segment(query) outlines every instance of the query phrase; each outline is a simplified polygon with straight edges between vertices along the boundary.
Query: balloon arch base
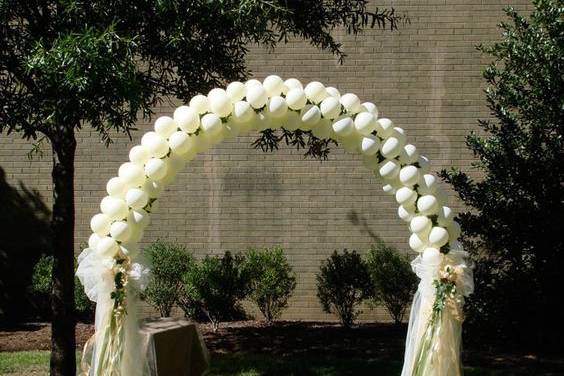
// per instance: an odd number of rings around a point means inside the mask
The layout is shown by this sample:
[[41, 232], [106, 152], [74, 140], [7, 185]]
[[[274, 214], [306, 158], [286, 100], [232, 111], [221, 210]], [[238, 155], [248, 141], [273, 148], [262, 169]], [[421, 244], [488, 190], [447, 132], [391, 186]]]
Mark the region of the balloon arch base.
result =
[[161, 192], [194, 157], [225, 139], [231, 139], [252, 131], [281, 128], [309, 132], [318, 140], [334, 140], [349, 152], [361, 154], [364, 165], [384, 181], [384, 190], [398, 202], [398, 216], [408, 224], [410, 247], [419, 254], [411, 264], [420, 281], [411, 307], [402, 376], [450, 376], [462, 374], [460, 354], [464, 298], [473, 292], [473, 276], [467, 254], [458, 240], [460, 230], [436, 177], [430, 173], [429, 160], [408, 142], [405, 131], [386, 118], [379, 118], [378, 108], [371, 102], [363, 102], [353, 93], [342, 94], [336, 89], [314, 81], [304, 86], [296, 79], [283, 80], [274, 74], [262, 81], [233, 82], [224, 89], [217, 88], [204, 95], [193, 96], [188, 106], [177, 107], [172, 116], [159, 117], [154, 124], [154, 129], [143, 136], [140, 144], [129, 150], [129, 161], [120, 166], [116, 177], [110, 179], [106, 186], [108, 195], [102, 199], [99, 214], [94, 215], [90, 223], [93, 233], [80, 256], [77, 273], [89, 298], [97, 303], [95, 333], [89, 342], [81, 363], [83, 375], [145, 376], [150, 374], [148, 362], [141, 350], [136, 312], [140, 293], [145, 287], [150, 271], [145, 265], [138, 245], [149, 222], [150, 215], [157, 210]]

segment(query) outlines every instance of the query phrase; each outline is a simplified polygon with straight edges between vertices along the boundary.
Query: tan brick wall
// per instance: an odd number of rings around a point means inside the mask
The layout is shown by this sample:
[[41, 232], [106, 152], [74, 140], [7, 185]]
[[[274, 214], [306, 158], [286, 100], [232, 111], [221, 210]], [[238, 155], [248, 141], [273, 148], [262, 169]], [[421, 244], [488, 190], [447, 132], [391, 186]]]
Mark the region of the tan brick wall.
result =
[[[282, 245], [298, 275], [297, 289], [283, 318], [315, 320], [333, 318], [322, 313], [315, 295], [315, 275], [321, 262], [335, 249], [348, 248], [366, 252], [376, 235], [407, 252], [408, 231], [396, 216], [396, 203], [381, 191], [381, 183], [362, 167], [358, 157], [334, 149], [327, 162], [305, 160], [299, 152], [285, 148], [270, 155], [250, 148], [253, 135], [224, 143], [197, 157], [163, 195], [159, 212], [155, 215], [144, 239], [145, 243], [161, 238], [183, 243], [197, 255], [243, 250], [248, 247]], [[464, 136], [476, 126], [476, 119], [488, 116], [482, 91], [481, 71], [486, 61], [475, 49], [476, 44], [497, 39], [500, 33], [495, 25], [503, 19], [501, 9], [508, 4], [526, 10], [530, 1], [464, 0], [415, 0], [378, 2], [380, 6], [393, 6], [410, 17], [410, 24], [402, 25], [399, 31], [368, 30], [357, 37], [336, 33], [348, 56], [342, 66], [333, 57], [299, 41], [292, 41], [272, 52], [252, 46], [248, 60], [255, 77], [261, 79], [273, 72], [285, 78], [295, 77], [304, 81], [317, 80], [376, 103], [382, 115], [391, 118], [407, 131], [409, 140], [431, 159], [433, 171], [452, 166], [468, 169], [473, 158], [464, 143]], [[116, 136], [116, 142], [106, 150], [99, 142], [96, 134], [84, 131], [79, 136], [76, 178], [76, 206], [77, 212], [76, 243], [85, 242], [89, 234], [89, 218], [96, 213], [108, 179], [116, 174], [118, 166], [127, 160], [127, 152], [151, 126], [140, 122], [131, 142], [125, 136]], [[5, 171], [8, 182], [15, 186], [20, 182], [41, 192], [46, 202], [51, 204], [50, 157], [48, 152], [42, 160], [28, 161], [25, 155], [30, 145], [12, 136], [1, 135], [0, 140], [0, 165]], [[366, 311], [364, 319], [386, 319], [382, 311]], [[156, 108], [157, 114], [168, 114], [173, 110], [169, 107]], [[451, 195], [451, 205], [459, 205]]]

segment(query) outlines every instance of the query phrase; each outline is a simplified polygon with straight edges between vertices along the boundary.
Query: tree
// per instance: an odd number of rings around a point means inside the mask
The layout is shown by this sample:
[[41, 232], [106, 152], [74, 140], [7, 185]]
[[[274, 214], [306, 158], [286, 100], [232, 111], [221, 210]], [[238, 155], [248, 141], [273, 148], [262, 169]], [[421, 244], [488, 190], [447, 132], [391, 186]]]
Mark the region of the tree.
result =
[[559, 0], [535, 0], [533, 13], [526, 19], [510, 7], [506, 11], [509, 21], [500, 24], [503, 34], [502, 41], [478, 48], [493, 59], [482, 74], [487, 82], [486, 100], [494, 118], [478, 121], [485, 134], [480, 135], [473, 133], [467, 137], [467, 144], [478, 160], [474, 165], [481, 175], [475, 179], [460, 170], [442, 171], [441, 177], [451, 185], [469, 209], [459, 217], [463, 230], [464, 238], [477, 262], [476, 277], [476, 293], [468, 302], [470, 323], [479, 321], [489, 326], [479, 331], [481, 336], [489, 333], [498, 338], [519, 340], [527, 344], [550, 344], [549, 338], [557, 342], [563, 334], [562, 317], [564, 313], [561, 303], [561, 272], [564, 265], [564, 238], [561, 233], [564, 220], [564, 24], [564, 8]]
[[[51, 222], [54, 254], [52, 308], [53, 313], [51, 375], [75, 374], [75, 352], [73, 302], [74, 281], [73, 274], [74, 192], [73, 185], [76, 132], [85, 126], [96, 130], [106, 144], [111, 142], [113, 132], [133, 132], [138, 117], [149, 118], [153, 106], [171, 96], [186, 101], [196, 93], [206, 91], [229, 80], [243, 79], [249, 74], [245, 61], [248, 43], [256, 43], [271, 48], [291, 37], [303, 38], [315, 46], [333, 53], [341, 60], [344, 56], [341, 46], [330, 34], [335, 28], [344, 27], [351, 33], [357, 33], [365, 27], [396, 27], [398, 16], [388, 9], [369, 11], [366, 0], [292, 1], [284, 0], [208, 1], [164, 0], [157, 1], [0, 0], [0, 132], [15, 132], [34, 143], [33, 150], [40, 150], [41, 143], [48, 142], [52, 150], [53, 209]], [[314, 138], [310, 138], [315, 145], [320, 143]]]

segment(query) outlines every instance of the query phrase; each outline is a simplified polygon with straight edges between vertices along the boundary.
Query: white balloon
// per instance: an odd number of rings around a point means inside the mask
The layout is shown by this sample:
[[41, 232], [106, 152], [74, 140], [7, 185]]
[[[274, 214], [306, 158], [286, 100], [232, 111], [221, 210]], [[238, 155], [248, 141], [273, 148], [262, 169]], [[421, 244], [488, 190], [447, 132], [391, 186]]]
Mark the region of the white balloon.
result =
[[227, 94], [230, 98], [233, 103], [234, 103], [243, 99], [245, 95], [246, 91], [246, 88], [244, 84], [240, 82], [236, 81], [231, 83], [227, 86], [226, 91]]
[[134, 163], [142, 165], [151, 157], [150, 154], [149, 150], [145, 147], [141, 145], [137, 145], [132, 148], [131, 149], [129, 153], [129, 160]]
[[362, 102], [361, 108], [374, 115], [375, 118], [377, 118], [379, 114], [379, 112], [376, 105], [374, 103], [370, 102], [364, 102], [363, 104]]
[[241, 124], [249, 122], [252, 118], [254, 114], [254, 111], [248, 102], [244, 101], [239, 101], [234, 104], [234, 109], [233, 113], [232, 118], [236, 123]]
[[291, 89], [298, 88], [303, 90], [303, 86], [301, 82], [298, 80], [294, 78], [291, 78], [284, 81], [284, 84], [288, 89], [289, 92]]
[[333, 87], [327, 87], [326, 90], [327, 94], [332, 97], [334, 97], [338, 99], [341, 96], [339, 90]]
[[330, 119], [322, 118], [318, 124], [312, 129], [312, 133], [317, 137], [320, 139], [327, 139], [330, 137], [331, 133], [331, 122], [328, 120]]
[[375, 155], [378, 151], [380, 146], [380, 142], [378, 138], [373, 136], [367, 135], [362, 137], [361, 144], [361, 152], [366, 155]]
[[445, 228], [436, 226], [431, 229], [431, 230], [429, 234], [429, 242], [434, 246], [439, 248], [443, 246], [448, 243], [449, 234]]
[[179, 128], [175, 121], [171, 117], [167, 116], [162, 116], [157, 119], [154, 124], [154, 128], [156, 133], [162, 137], [167, 138]]
[[305, 105], [307, 101], [307, 99], [305, 93], [303, 89], [297, 88], [291, 88], [286, 95], [286, 101], [288, 105], [289, 108], [293, 110], [301, 110]]
[[419, 164], [421, 172], [425, 174], [429, 172], [430, 170], [430, 163], [428, 158], [422, 155], [420, 155], [417, 162]]
[[428, 245], [428, 243], [427, 239], [423, 237], [423, 238], [418, 234], [413, 233], [409, 238], [409, 244], [410, 248], [416, 252], [423, 252]]
[[361, 143], [359, 136], [359, 135], [354, 132], [350, 134], [349, 135], [340, 137], [339, 141], [341, 145], [346, 151], [351, 153], [355, 153], [360, 151]]
[[126, 203], [124, 200], [116, 198], [109, 196], [107, 196], [102, 199], [100, 206], [102, 213], [107, 215], [110, 219], [114, 220], [118, 220], [122, 219], [126, 217], [128, 212], [128, 208]]
[[127, 221], [129, 223], [139, 227], [144, 228], [148, 226], [150, 222], [150, 217], [148, 213], [143, 209], [133, 209], [135, 210], [131, 210], [128, 216]]
[[437, 221], [439, 225], [445, 227], [452, 223], [454, 217], [454, 213], [452, 209], [450, 207], [446, 206], [442, 206], [439, 208]]
[[340, 101], [344, 108], [348, 113], [356, 113], [360, 111], [361, 109], [361, 104], [360, 100], [357, 95], [351, 93], [347, 93], [340, 97]]
[[405, 145], [406, 139], [405, 131], [402, 128], [398, 127], [394, 127], [392, 131], [392, 132], [391, 136], [397, 138], [403, 144], [401, 145]]
[[251, 106], [256, 109], [260, 109], [266, 105], [268, 98], [268, 96], [262, 84], [254, 85], [250, 87], [247, 87], [246, 99]]
[[321, 112], [324, 117], [330, 119], [334, 119], [338, 117], [341, 113], [342, 106], [338, 98], [332, 97], [327, 97], [321, 102], [320, 107]]
[[171, 153], [170, 157], [168, 158], [167, 163], [169, 170], [173, 171], [175, 174], [183, 170], [185, 166], [187, 161], [184, 157], [180, 155], [175, 153]]
[[180, 155], [184, 155], [191, 149], [193, 145], [193, 141], [191, 137], [186, 132], [182, 131], [178, 131], [170, 135], [168, 142], [171, 151]]
[[434, 195], [435, 195], [440, 205], [448, 203], [448, 196], [444, 190], [440, 189], [440, 187], [437, 187], [437, 189]]
[[130, 239], [131, 231], [130, 225], [126, 222], [124, 221], [117, 221], [111, 224], [110, 234], [113, 239], [119, 242], [124, 242]]
[[417, 150], [415, 146], [411, 144], [406, 144], [401, 150], [399, 154], [399, 158], [400, 163], [405, 164], [412, 164], [416, 162], [417, 162], [419, 155]]
[[428, 217], [419, 215], [414, 217], [413, 217], [410, 222], [410, 231], [413, 233], [421, 233], [426, 234], [431, 230], [432, 226], [432, 222]]
[[288, 110], [288, 106], [284, 98], [280, 96], [274, 96], [272, 97], [271, 97], [268, 103], [268, 107], [267, 107], [270, 115], [274, 118], [281, 118], [286, 114]]
[[217, 114], [213, 113], [208, 113], [201, 118], [201, 123], [200, 127], [204, 133], [209, 133], [210, 135], [214, 135], [221, 131], [222, 127], [222, 123], [221, 119]]
[[393, 123], [390, 119], [384, 118], [382, 118], [377, 120], [377, 128], [376, 128], [378, 136], [382, 138], [386, 138], [390, 137], [393, 131]]
[[398, 215], [402, 220], [409, 223], [415, 214], [413, 208], [408, 206], [409, 207], [405, 207], [401, 204], [398, 208]]
[[418, 191], [420, 194], [425, 195], [433, 194], [436, 192], [437, 188], [437, 180], [435, 176], [430, 174], [424, 174], [419, 181], [418, 186], [419, 184]]
[[200, 122], [199, 116], [197, 110], [194, 109], [187, 106], [179, 106], [174, 112], [173, 117], [177, 125], [184, 131], [188, 133], [194, 133], [199, 128]]
[[145, 165], [145, 174], [151, 179], [157, 181], [163, 179], [167, 173], [168, 168], [167, 164], [164, 160], [156, 158], [151, 158]]
[[403, 145], [400, 140], [394, 137], [390, 137], [384, 141], [381, 147], [381, 153], [383, 157], [388, 158], [395, 158], [399, 153], [403, 146]]
[[240, 134], [241, 130], [241, 129], [240, 125], [235, 122], [231, 120], [228, 120], [224, 125], [223, 130], [224, 138], [230, 140], [235, 138]]
[[435, 196], [431, 195], [425, 195], [420, 197], [417, 201], [417, 208], [420, 213], [424, 215], [432, 215], [437, 213], [439, 208], [438, 203], [438, 202]]
[[131, 230], [131, 234], [129, 239], [127, 244], [139, 242], [142, 238], [144, 233], [143, 228], [142, 228], [138, 226], [132, 226]]
[[321, 117], [321, 112], [319, 108], [315, 105], [307, 105], [300, 111], [300, 117], [305, 129], [310, 129], [314, 126], [320, 121]]
[[197, 114], [202, 114], [208, 112], [209, 112], [210, 109], [207, 97], [203, 95], [200, 94], [195, 96], [191, 99], [189, 103], [189, 107], [193, 109]]
[[452, 240], [453, 238], [451, 234], [449, 232], [449, 238], [451, 239], [449, 243], [449, 247], [451, 252], [460, 252], [464, 251], [464, 248], [461, 242], [456, 240]]
[[143, 191], [144, 191], [148, 194], [150, 198], [158, 198], [160, 195], [163, 189], [163, 185], [161, 182], [148, 179], [149, 180], [146, 180], [142, 187]]
[[127, 185], [124, 179], [123, 179], [119, 177], [113, 177], [107, 182], [106, 187], [107, 193], [111, 196], [115, 197], [120, 198], [124, 196], [126, 191], [127, 191]]
[[[91, 234], [88, 240], [88, 247], [92, 249], [96, 249], [98, 243], [101, 238], [101, 236], [95, 233]], [[105, 235], [108, 233], [104, 234]]]
[[418, 168], [414, 166], [409, 165], [404, 167], [400, 170], [399, 177], [399, 178], [403, 185], [410, 186], [416, 185], [419, 180], [419, 176], [420, 177]]
[[461, 233], [461, 228], [459, 224], [455, 220], [448, 225], [447, 230], [449, 234], [449, 236], [451, 240], [455, 240], [459, 238]]
[[262, 84], [259, 80], [255, 79], [250, 79], [245, 82], [245, 86], [247, 90], [252, 87], [257, 85], [262, 86]]
[[145, 180], [145, 175], [143, 169], [143, 167], [134, 163], [128, 162], [121, 165], [118, 171], [118, 176], [123, 179], [124, 183], [129, 186], [138, 186], [142, 185]]
[[317, 104], [324, 100], [328, 95], [324, 85], [321, 82], [314, 81], [307, 84], [304, 90], [307, 98], [313, 103]]
[[357, 114], [354, 121], [357, 132], [363, 135], [370, 135], [376, 130], [377, 126], [377, 121], [375, 116], [369, 112], [361, 112]]
[[379, 168], [379, 164], [378, 160], [376, 156], [371, 156], [363, 155], [362, 157], [363, 165], [368, 169], [372, 171], [374, 171], [378, 169]]
[[103, 257], [113, 257], [118, 252], [119, 248], [117, 243], [113, 238], [109, 237], [104, 237], [99, 240], [96, 249], [97, 254]]
[[440, 265], [442, 261], [443, 256], [437, 248], [430, 247], [425, 249], [422, 256], [422, 262], [427, 265]]
[[284, 88], [284, 82], [279, 76], [275, 75], [270, 75], [265, 78], [263, 82], [263, 86], [266, 92], [269, 97], [278, 96], [283, 92]]
[[167, 142], [165, 138], [159, 135], [155, 132], [148, 132], [143, 135], [141, 140], [141, 144], [146, 147], [152, 157], [161, 158], [166, 155], [169, 151], [169, 147]]
[[353, 121], [351, 117], [345, 116], [343, 116], [336, 119], [332, 126], [333, 130], [338, 136], [345, 137], [351, 135], [354, 130], [354, 125]]
[[400, 170], [400, 166], [398, 162], [396, 160], [390, 159], [392, 160], [386, 160], [381, 163], [379, 168], [379, 172], [380, 176], [386, 179], [392, 179], [398, 176]]
[[149, 197], [147, 193], [141, 189], [137, 188], [132, 188], [127, 191], [126, 195], [125, 200], [128, 206], [134, 209], [139, 209], [144, 207], [148, 204]]
[[219, 88], [215, 88], [209, 92], [207, 97], [209, 105], [210, 110], [214, 113], [221, 117], [226, 117], [230, 115], [232, 111], [232, 103], [231, 99], [227, 94], [225, 90]]
[[417, 200], [417, 193], [413, 190], [411, 188], [405, 187], [401, 187], [403, 188], [398, 189], [396, 193], [396, 201], [401, 205], [405, 206], [409, 206], [416, 202]]
[[105, 214], [100, 213], [93, 216], [90, 222], [90, 227], [92, 231], [96, 234], [100, 236], [104, 236], [108, 234], [110, 230], [111, 222], [111, 218]]
[[385, 193], [391, 195], [395, 195], [396, 189], [392, 184], [385, 184], [382, 188], [384, 192]]

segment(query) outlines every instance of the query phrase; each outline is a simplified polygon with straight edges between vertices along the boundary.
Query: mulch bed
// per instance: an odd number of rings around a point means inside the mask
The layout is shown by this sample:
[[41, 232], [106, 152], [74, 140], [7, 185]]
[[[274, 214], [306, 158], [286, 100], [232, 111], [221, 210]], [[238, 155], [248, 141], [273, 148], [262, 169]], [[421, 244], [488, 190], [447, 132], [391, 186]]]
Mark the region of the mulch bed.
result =
[[[323, 356], [335, 358], [362, 358], [401, 361], [403, 354], [406, 325], [398, 327], [388, 324], [363, 324], [350, 329], [345, 329], [334, 323], [287, 321], [277, 322], [270, 326], [261, 321], [241, 321], [223, 324], [215, 333], [207, 323], [199, 326], [208, 348], [212, 354], [246, 353], [275, 355], [282, 357], [294, 355]], [[505, 370], [508, 366], [523, 370], [539, 370], [538, 375], [564, 375], [564, 359], [560, 357], [541, 358], [530, 354], [521, 354], [503, 349], [471, 348], [464, 351], [465, 364], [487, 366], [493, 369]], [[50, 323], [31, 323], [13, 327], [0, 329], [0, 352], [9, 352], [29, 350], [50, 350]], [[77, 350], [81, 348], [94, 332], [93, 325], [78, 323], [76, 330]], [[539, 371], [545, 369], [551, 370], [545, 374]]]

